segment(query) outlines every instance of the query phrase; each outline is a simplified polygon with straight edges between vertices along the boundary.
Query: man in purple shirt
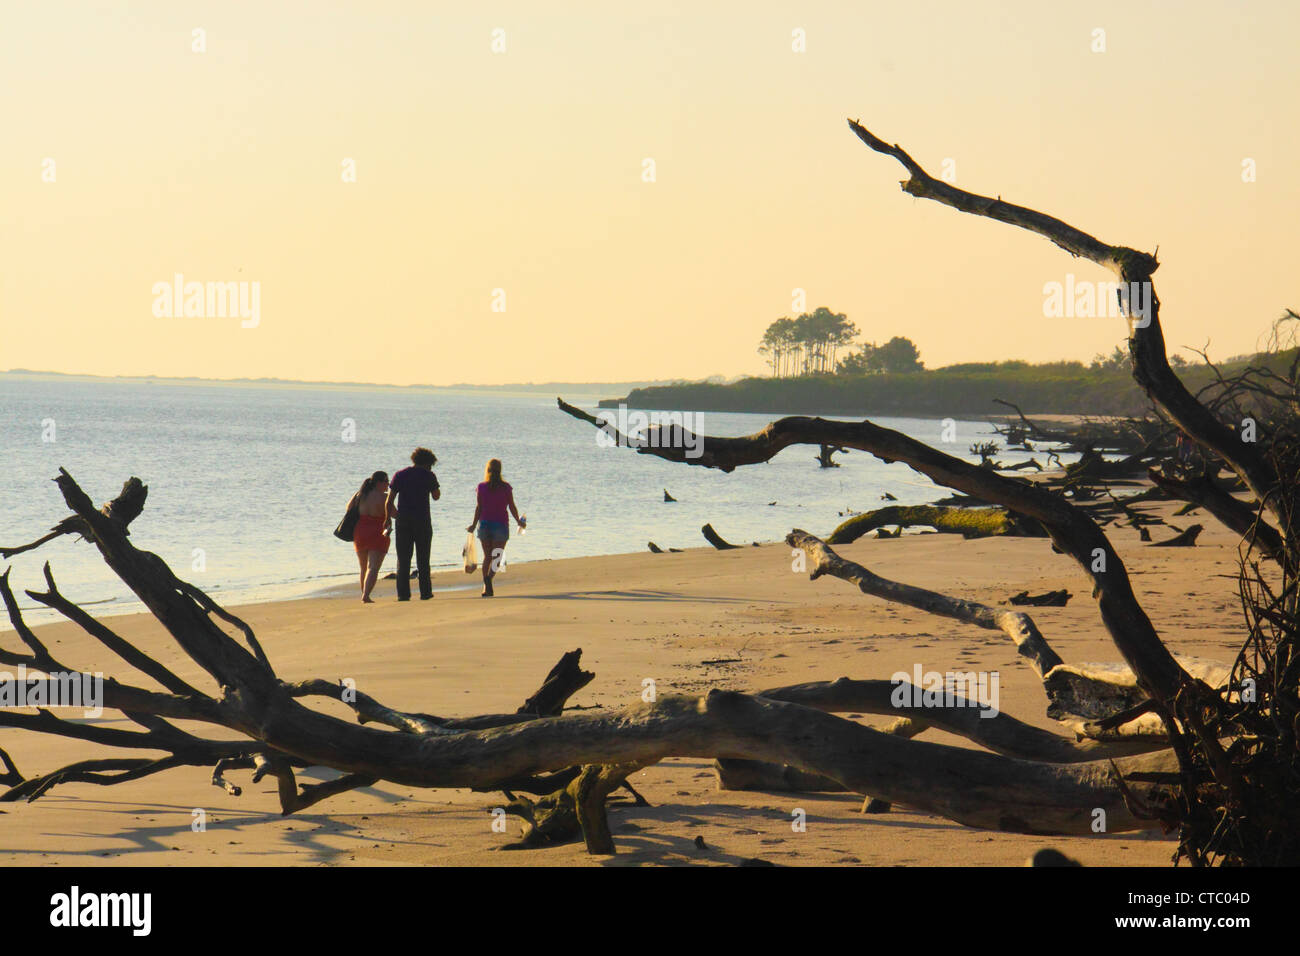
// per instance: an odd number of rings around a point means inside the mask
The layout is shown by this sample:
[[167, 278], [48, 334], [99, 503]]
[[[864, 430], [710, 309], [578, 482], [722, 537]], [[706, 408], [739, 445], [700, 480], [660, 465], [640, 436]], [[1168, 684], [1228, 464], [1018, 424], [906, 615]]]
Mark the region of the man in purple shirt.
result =
[[430, 501], [440, 499], [439, 483], [431, 469], [438, 459], [431, 450], [420, 446], [411, 453], [412, 466], [401, 469], [392, 476], [386, 506], [389, 519], [395, 519], [398, 565], [396, 583], [398, 601], [410, 601], [410, 570], [412, 551], [415, 553], [421, 601], [433, 597], [430, 573], [430, 556], [432, 536]]

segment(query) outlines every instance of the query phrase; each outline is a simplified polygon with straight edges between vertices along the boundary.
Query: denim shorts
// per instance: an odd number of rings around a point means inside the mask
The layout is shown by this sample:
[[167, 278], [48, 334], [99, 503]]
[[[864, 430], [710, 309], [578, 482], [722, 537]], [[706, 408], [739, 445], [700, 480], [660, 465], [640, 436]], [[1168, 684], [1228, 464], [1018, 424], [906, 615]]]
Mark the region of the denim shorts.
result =
[[509, 537], [509, 527], [508, 522], [499, 522], [484, 520], [479, 523], [478, 538], [482, 541], [506, 541]]

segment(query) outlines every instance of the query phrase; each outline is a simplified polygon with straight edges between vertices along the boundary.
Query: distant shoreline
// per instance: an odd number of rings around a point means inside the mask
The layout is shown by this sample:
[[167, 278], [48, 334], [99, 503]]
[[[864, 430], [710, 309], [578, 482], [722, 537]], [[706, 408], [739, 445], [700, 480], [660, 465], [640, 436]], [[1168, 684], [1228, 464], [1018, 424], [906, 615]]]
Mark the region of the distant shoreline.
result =
[[[956, 367], [901, 373], [748, 378], [729, 384], [698, 383], [652, 386], [630, 389], [623, 398], [601, 399], [599, 408], [627, 407], [640, 410], [854, 417], [896, 417], [920, 419], [1007, 418], [1015, 413], [997, 400], [1013, 403], [1027, 415], [1140, 418], [1150, 412], [1150, 400], [1138, 386], [1127, 367], [1070, 367], [1061, 363], [1037, 366], [1016, 362], [982, 368]], [[1205, 366], [1192, 366], [1179, 370], [1179, 377], [1193, 393], [1215, 382], [1215, 370]], [[1239, 370], [1243, 363], [1222, 363], [1218, 369], [1225, 375]], [[1276, 363], [1287, 356], [1269, 356]]]

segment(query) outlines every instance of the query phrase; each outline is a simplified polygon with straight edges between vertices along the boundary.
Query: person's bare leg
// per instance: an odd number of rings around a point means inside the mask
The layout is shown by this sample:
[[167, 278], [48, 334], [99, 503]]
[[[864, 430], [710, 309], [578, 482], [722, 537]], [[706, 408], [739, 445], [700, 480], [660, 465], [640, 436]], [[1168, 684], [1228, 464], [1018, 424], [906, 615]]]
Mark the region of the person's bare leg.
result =
[[479, 543], [482, 549], [481, 562], [481, 572], [483, 583], [482, 597], [492, 596], [491, 583], [491, 558], [490, 541], [480, 538]]
[[386, 552], [378, 550], [371, 550], [367, 552], [369, 563], [369, 570], [365, 580], [362, 599], [364, 603], [374, 603], [370, 595], [377, 581], [378, 575]]
[[357, 553], [359, 564], [360, 573], [359, 582], [362, 595], [362, 600], [365, 601], [369, 593], [366, 587], [367, 561], [367, 552], [363, 551]]
[[484, 589], [481, 596], [490, 597], [494, 596], [492, 581], [503, 555], [506, 542], [500, 540], [484, 541], [484, 559], [482, 572], [484, 583]]

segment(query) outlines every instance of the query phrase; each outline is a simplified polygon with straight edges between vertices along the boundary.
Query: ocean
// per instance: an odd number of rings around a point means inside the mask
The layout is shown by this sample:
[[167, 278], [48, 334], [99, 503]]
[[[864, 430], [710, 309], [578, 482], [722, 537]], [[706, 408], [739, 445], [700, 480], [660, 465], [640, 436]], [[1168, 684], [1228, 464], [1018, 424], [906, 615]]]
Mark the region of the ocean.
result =
[[[651, 539], [663, 548], [704, 546], [700, 528], [707, 522], [733, 544], [779, 540], [795, 526], [824, 536], [842, 520], [841, 512], [876, 508], [887, 491], [903, 503], [928, 502], [947, 493], [901, 464], [886, 464], [861, 451], [838, 455], [842, 468], [820, 469], [812, 446], [787, 448], [767, 464], [744, 467], [730, 474], [673, 464], [623, 448], [601, 447], [597, 430], [558, 411], [553, 396], [524, 392], [206, 383], [169, 383], [0, 375], [0, 545], [13, 546], [36, 539], [69, 512], [51, 478], [65, 467], [98, 504], [115, 496], [128, 476], [138, 476], [150, 487], [146, 508], [130, 527], [135, 545], [160, 555], [181, 578], [199, 585], [225, 605], [307, 596], [357, 577], [354, 549], [331, 535], [351, 495], [371, 471], [403, 468], [417, 444], [434, 449], [443, 498], [434, 505], [434, 569], [457, 567], [485, 461], [498, 456], [530, 528], [522, 537], [514, 527], [506, 556], [509, 563], [642, 551]], [[56, 617], [23, 595], [23, 589], [43, 590], [42, 564], [49, 561], [61, 592], [99, 616], [144, 609], [88, 543], [66, 536], [11, 560], [11, 581], [30, 624]], [[766, 414], [700, 413], [699, 430], [715, 435], [749, 435], [776, 417]], [[988, 421], [956, 421], [956, 440], [940, 447], [965, 456], [971, 443], [994, 436]], [[940, 443], [940, 421], [881, 417], [877, 422], [933, 444]], [[594, 412], [603, 394], [571, 393], [565, 400]], [[998, 457], [1010, 464], [1029, 456], [1006, 451]], [[384, 572], [395, 568], [395, 550], [390, 550]], [[665, 488], [678, 500], [664, 502]]]

